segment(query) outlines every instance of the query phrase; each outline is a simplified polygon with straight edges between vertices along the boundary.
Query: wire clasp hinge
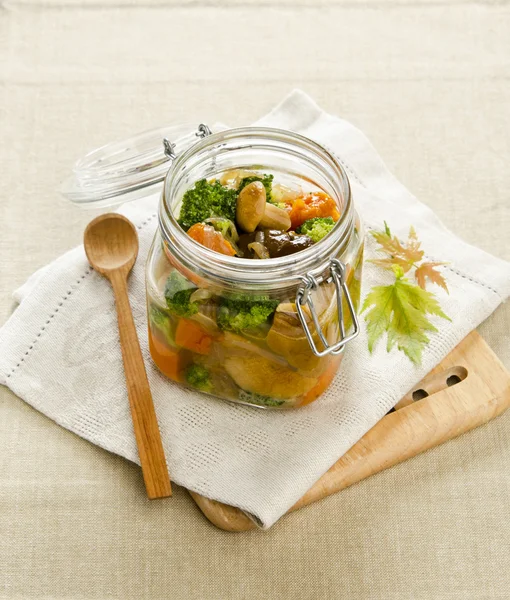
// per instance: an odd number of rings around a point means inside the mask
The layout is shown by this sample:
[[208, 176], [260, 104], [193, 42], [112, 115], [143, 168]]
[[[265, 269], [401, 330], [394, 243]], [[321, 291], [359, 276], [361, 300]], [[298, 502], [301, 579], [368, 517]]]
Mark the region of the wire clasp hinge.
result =
[[[176, 151], [175, 153], [176, 144], [171, 142], [168, 138], [163, 138], [164, 155], [170, 160], [174, 160], [177, 156]], [[194, 135], [199, 138], [204, 138], [212, 134], [211, 129], [207, 125], [202, 123], [198, 126], [197, 130]]]
[[[329, 264], [330, 276], [318, 278], [309, 273], [301, 278], [303, 283], [298, 289], [296, 295], [296, 307], [301, 324], [313, 353], [318, 357], [322, 357], [328, 354], [340, 354], [344, 349], [346, 344], [359, 335], [359, 322], [346, 282], [346, 266], [337, 259], [331, 259]], [[340, 339], [333, 345], [329, 344], [322, 330], [316, 310], [311, 296], [311, 292], [318, 289], [319, 285], [324, 282], [329, 283], [334, 282], [336, 292], [338, 317], [340, 333]], [[346, 336], [343, 314], [342, 297], [345, 297], [353, 325], [353, 332]], [[318, 349], [307, 321], [303, 308], [307, 306], [309, 310], [317, 335], [324, 348], [322, 351]]]
[[202, 123], [198, 126], [198, 130], [195, 134], [197, 137], [204, 138], [212, 134], [212, 133], [210, 129], [207, 125]]

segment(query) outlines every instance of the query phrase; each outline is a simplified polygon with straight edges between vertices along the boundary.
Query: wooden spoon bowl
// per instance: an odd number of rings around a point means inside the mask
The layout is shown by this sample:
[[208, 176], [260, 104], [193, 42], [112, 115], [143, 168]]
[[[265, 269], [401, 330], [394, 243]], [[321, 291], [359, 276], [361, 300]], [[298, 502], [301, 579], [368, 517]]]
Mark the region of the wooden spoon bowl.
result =
[[84, 234], [85, 242], [85, 250], [89, 261], [96, 271], [106, 275], [113, 270], [120, 268], [129, 272], [132, 268], [137, 258], [139, 246], [137, 233], [133, 224], [126, 218], [119, 214], [109, 213], [99, 217], [91, 222], [87, 227]]

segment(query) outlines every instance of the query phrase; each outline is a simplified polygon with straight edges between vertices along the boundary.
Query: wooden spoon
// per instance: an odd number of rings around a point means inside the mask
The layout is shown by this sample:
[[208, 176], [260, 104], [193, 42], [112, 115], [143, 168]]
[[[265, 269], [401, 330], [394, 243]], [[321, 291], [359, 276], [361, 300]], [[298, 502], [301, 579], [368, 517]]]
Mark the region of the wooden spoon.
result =
[[120, 339], [129, 400], [134, 428], [142, 470], [148, 497], [152, 499], [172, 496], [171, 485], [152, 398], [127, 293], [127, 277], [136, 260], [138, 252], [138, 237], [135, 227], [128, 219], [117, 213], [108, 213], [95, 218], [87, 227], [84, 234], [84, 245], [87, 258], [94, 269], [109, 279], [114, 291], [118, 320]]

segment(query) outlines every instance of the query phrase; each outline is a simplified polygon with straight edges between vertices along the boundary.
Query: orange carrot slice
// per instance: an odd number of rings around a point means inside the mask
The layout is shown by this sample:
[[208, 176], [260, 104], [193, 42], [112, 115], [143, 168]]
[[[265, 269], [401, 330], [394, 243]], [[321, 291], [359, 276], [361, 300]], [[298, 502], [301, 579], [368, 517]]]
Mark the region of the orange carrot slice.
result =
[[180, 374], [185, 366], [185, 362], [179, 350], [170, 347], [149, 331], [149, 347], [151, 355], [156, 365], [164, 375], [175, 381], [180, 381], [181, 379]]
[[332, 217], [334, 221], [338, 221], [340, 214], [336, 202], [327, 194], [323, 192], [314, 192], [304, 196], [298, 197], [293, 203], [290, 211], [291, 227], [294, 230], [309, 219], [317, 217]]
[[202, 245], [216, 252], [230, 256], [235, 256], [235, 251], [231, 244], [226, 240], [224, 238], [220, 232], [215, 230], [211, 225], [207, 225], [203, 223], [196, 223], [187, 232], [190, 237]]
[[177, 345], [190, 350], [196, 353], [205, 355], [209, 354], [212, 341], [212, 337], [207, 334], [199, 325], [192, 321], [184, 318], [179, 320], [176, 330], [175, 341]]

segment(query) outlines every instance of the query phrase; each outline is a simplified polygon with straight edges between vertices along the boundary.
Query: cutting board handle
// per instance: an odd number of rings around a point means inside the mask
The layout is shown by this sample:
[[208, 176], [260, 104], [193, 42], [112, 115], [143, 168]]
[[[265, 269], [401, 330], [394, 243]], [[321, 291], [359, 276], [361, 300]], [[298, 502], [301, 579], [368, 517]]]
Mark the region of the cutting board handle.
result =
[[[510, 405], [510, 375], [496, 356], [475, 330], [463, 340], [450, 354], [417, 385], [412, 388], [397, 405], [370, 430], [341, 458], [334, 464], [290, 510], [295, 510], [325, 497], [483, 424], [501, 414]], [[206, 498], [191, 491], [192, 496], [206, 517], [216, 526], [227, 531], [245, 531], [256, 527], [253, 521], [239, 509]]]

